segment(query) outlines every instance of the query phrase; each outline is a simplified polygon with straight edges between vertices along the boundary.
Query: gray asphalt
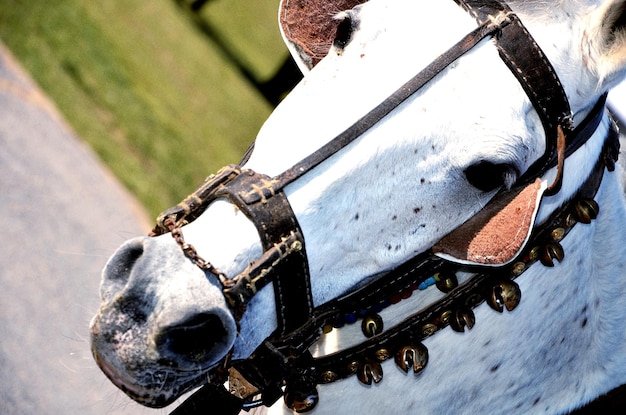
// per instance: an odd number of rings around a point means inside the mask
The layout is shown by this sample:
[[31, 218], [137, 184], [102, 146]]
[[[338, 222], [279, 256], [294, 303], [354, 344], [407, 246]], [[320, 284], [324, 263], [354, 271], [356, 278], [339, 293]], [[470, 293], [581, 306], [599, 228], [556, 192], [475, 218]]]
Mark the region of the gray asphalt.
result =
[[152, 414], [166, 412], [146, 409], [135, 404], [108, 382], [91, 359], [88, 338], [88, 326], [99, 305], [98, 291], [100, 271], [109, 255], [126, 239], [146, 232], [149, 223], [140, 207], [68, 127], [52, 104], [19, 67], [4, 46], [0, 45], [0, 386], [0, 414]]

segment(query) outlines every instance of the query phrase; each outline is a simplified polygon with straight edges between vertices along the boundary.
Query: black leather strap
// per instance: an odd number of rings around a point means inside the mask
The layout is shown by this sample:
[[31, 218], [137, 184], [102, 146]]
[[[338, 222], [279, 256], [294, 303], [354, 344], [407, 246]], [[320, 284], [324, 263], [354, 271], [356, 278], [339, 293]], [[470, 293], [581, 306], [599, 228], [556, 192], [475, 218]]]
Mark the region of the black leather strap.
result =
[[221, 415], [235, 415], [239, 414], [243, 405], [242, 400], [229, 393], [222, 385], [206, 384], [199, 389], [169, 414], [172, 415], [196, 415], [206, 413], [218, 413]]
[[292, 231], [299, 230], [299, 226], [285, 195], [281, 192], [276, 192], [271, 185], [272, 181], [269, 177], [250, 170], [242, 170], [240, 174], [234, 178], [226, 185], [219, 186], [211, 195], [209, 200], [215, 200], [224, 197], [237, 206], [257, 227], [263, 248], [267, 250], [280, 241], [283, 236], [288, 234]]
[[361, 118], [355, 123], [317, 151], [299, 162], [289, 169], [278, 175], [275, 179], [274, 189], [281, 189], [318, 165], [345, 147], [371, 128], [425, 85], [455, 61], [474, 47], [483, 39], [499, 31], [509, 23], [505, 21], [490, 21], [482, 25], [464, 37], [451, 48], [438, 57], [426, 67], [381, 103]]
[[[316, 372], [319, 376], [319, 383], [325, 383], [323, 374], [330, 370], [341, 379], [353, 374], [350, 363], [364, 356], [374, 357], [377, 351], [382, 349], [393, 352], [410, 340], [420, 341], [434, 333], [422, 330], [428, 324], [437, 331], [447, 326], [448, 322], [442, 318], [445, 312], [463, 309], [472, 309], [484, 301], [484, 294], [494, 281], [514, 279], [519, 275], [514, 270], [515, 260], [510, 266], [491, 270], [478, 269], [472, 278], [456, 288], [436, 303], [406, 318], [399, 324], [366, 341], [336, 353], [315, 359]], [[571, 229], [563, 226], [569, 213], [573, 210], [577, 201], [584, 199], [593, 199], [600, 185], [605, 169], [611, 170], [611, 165], [617, 158], [619, 150], [619, 137], [616, 127], [612, 124], [605, 142], [602, 155], [597, 162], [593, 170], [572, 199], [561, 209], [553, 214], [539, 227], [534, 230], [531, 241], [518, 258], [529, 258], [531, 249], [545, 241], [552, 241], [552, 229], [563, 228], [564, 238]], [[422, 271], [440, 271], [446, 265], [422, 256], [416, 258], [389, 272], [382, 280], [400, 281], [405, 285], [419, 282], [423, 276]], [[331, 310], [357, 310], [367, 305], [366, 301], [377, 300], [377, 293], [368, 287], [363, 295], [358, 291], [317, 308], [314, 314], [327, 312]], [[527, 268], [540, 259], [535, 258], [525, 261]], [[612, 161], [607, 163], [607, 158]]]
[[270, 273], [264, 278], [273, 282], [275, 291], [278, 326], [276, 334], [279, 337], [296, 329], [308, 320], [313, 309], [308, 265], [302, 233], [296, 218], [283, 191], [275, 191], [272, 186], [273, 181], [268, 177], [249, 170], [244, 170], [226, 185], [218, 187], [212, 195], [210, 199], [226, 198], [236, 205], [255, 225], [258, 231], [264, 251], [268, 252], [290, 235], [294, 235], [298, 238], [292, 244], [298, 244], [297, 249], [290, 249], [289, 254], [271, 261], [262, 261], [263, 272]]
[[[423, 327], [425, 322], [432, 322], [438, 330], [448, 324], [440, 318], [443, 311], [463, 307], [472, 307], [482, 300], [480, 295], [495, 277], [490, 273], [480, 272], [474, 278], [445, 297], [443, 301], [409, 317], [402, 324], [344, 352], [312, 360], [305, 351], [320, 334], [319, 329], [336, 317], [355, 312], [367, 305], [375, 307], [391, 294], [402, 290], [444, 267], [443, 260], [430, 258], [428, 253], [419, 256], [363, 289], [314, 309], [311, 294], [308, 265], [302, 233], [283, 190], [285, 186], [297, 179], [352, 142], [394, 110], [452, 63], [487, 37], [492, 36], [502, 59], [521, 84], [541, 119], [546, 135], [546, 152], [522, 177], [521, 181], [541, 175], [556, 163], [557, 131], [565, 131], [567, 142], [566, 154], [571, 154], [591, 136], [602, 118], [604, 99], [597, 103], [592, 113], [572, 135], [571, 128], [571, 112], [566, 95], [554, 69], [519, 19], [504, 2], [497, 1], [454, 0], [473, 15], [480, 25], [429, 65], [384, 101], [319, 150], [276, 177], [272, 178], [233, 166], [221, 171], [176, 208], [165, 213], [180, 225], [197, 217], [210, 202], [218, 198], [226, 198], [236, 205], [257, 227], [265, 254], [238, 279], [240, 292], [244, 294], [243, 307], [259, 287], [271, 280], [275, 286], [278, 328], [270, 340], [262, 345], [249, 360], [233, 363], [242, 374], [262, 391], [264, 403], [272, 403], [280, 394], [283, 383], [323, 383], [325, 378], [313, 379], [328, 370], [343, 378], [353, 373], [351, 362], [358, 356], [371, 355], [382, 347], [393, 351], [411, 336], [419, 340], [424, 337]], [[233, 411], [244, 406], [243, 400], [225, 396], [226, 391], [217, 386], [207, 385], [202, 395], [189, 401], [225, 401]], [[247, 284], [257, 278], [259, 283]]]
[[555, 164], [557, 156], [557, 127], [562, 127], [567, 139], [572, 128], [572, 114], [567, 97], [557, 74], [542, 50], [520, 20], [504, 2], [488, 0], [454, 0], [467, 11], [481, 24], [489, 21], [499, 13], [505, 13], [512, 22], [494, 36], [495, 44], [503, 61], [515, 76], [526, 93], [538, 114], [543, 124], [546, 138], [546, 148], [543, 156], [532, 165], [520, 179], [520, 183], [530, 182]]
[[570, 415], [595, 415], [599, 414], [608, 415], [626, 414], [626, 384], [624, 384], [595, 399], [595, 400], [576, 410], [570, 413]]

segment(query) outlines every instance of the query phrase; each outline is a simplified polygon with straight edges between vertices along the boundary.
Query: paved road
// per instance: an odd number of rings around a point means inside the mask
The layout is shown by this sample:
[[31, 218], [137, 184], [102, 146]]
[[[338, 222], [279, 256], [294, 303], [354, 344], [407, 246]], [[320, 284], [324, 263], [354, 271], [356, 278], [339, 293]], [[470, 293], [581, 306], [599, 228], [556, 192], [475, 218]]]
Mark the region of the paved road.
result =
[[88, 324], [98, 307], [98, 290], [100, 269], [113, 250], [129, 237], [144, 233], [148, 225], [143, 213], [135, 202], [102, 166], [92, 152], [78, 140], [46, 98], [20, 69], [4, 47], [0, 45], [0, 371], [0, 414], [156, 414], [166, 412], [145, 409], [133, 403], [107, 381], [95, 365], [89, 351]]

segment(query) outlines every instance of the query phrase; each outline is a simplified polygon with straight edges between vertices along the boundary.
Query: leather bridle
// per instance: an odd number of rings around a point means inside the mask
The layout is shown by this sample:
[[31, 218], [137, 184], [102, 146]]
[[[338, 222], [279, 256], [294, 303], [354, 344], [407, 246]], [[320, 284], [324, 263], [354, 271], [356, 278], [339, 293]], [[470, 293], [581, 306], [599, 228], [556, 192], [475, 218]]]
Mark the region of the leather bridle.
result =
[[[576, 129], [572, 128], [572, 114], [567, 97], [553, 67], [520, 20], [503, 1], [454, 0], [477, 20], [477, 27], [362, 118], [317, 151], [275, 177], [269, 177], [237, 165], [227, 166], [208, 178], [202, 186], [177, 206], [162, 213], [152, 236], [171, 232], [187, 256], [203, 269], [219, 276], [224, 295], [239, 321], [254, 294], [271, 282], [274, 287], [278, 329], [246, 361], [230, 362], [228, 357], [209, 374], [209, 382], [172, 413], [191, 413], [219, 401], [227, 414], [259, 404], [272, 405], [283, 393], [288, 406], [300, 412], [310, 410], [317, 402], [316, 385], [356, 374], [363, 383], [379, 382], [382, 377], [380, 362], [394, 357], [402, 369], [420, 371], [427, 362], [427, 352], [421, 341], [448, 325], [459, 331], [474, 324], [472, 309], [485, 300], [498, 311], [516, 306], [521, 293], [513, 280], [536, 261], [551, 267], [553, 259], [562, 260], [563, 254], [559, 242], [577, 222], [589, 223], [598, 214], [598, 206], [593, 200], [606, 166], [612, 171], [619, 149], [614, 124], [605, 142], [604, 154], [574, 198], [533, 231], [530, 241], [517, 260], [503, 267], [471, 269], [476, 275], [458, 287], [453, 276], [461, 267], [426, 251], [355, 291], [317, 307], [313, 304], [304, 236], [284, 192], [286, 186], [310, 171], [359, 137], [414, 94], [451, 64], [486, 38], [491, 38], [503, 60], [522, 86], [542, 121], [546, 139], [546, 151], [516, 183], [516, 187], [525, 186], [557, 165], [557, 178], [545, 194], [559, 192], [564, 159], [585, 143], [596, 130], [605, 114], [605, 95]], [[257, 227], [264, 254], [236, 277], [229, 278], [199, 256], [193, 247], [185, 243], [181, 227], [196, 218], [216, 199], [226, 199], [239, 208]], [[433, 278], [447, 295], [440, 301], [408, 317], [401, 323], [384, 331], [375, 314], [396, 299], [408, 296], [421, 285], [433, 284]], [[357, 346], [320, 358], [313, 358], [308, 350], [326, 327], [337, 326], [363, 318], [364, 331], [371, 330], [370, 338]], [[230, 371], [231, 387], [239, 385], [239, 393], [231, 394], [222, 387]]]

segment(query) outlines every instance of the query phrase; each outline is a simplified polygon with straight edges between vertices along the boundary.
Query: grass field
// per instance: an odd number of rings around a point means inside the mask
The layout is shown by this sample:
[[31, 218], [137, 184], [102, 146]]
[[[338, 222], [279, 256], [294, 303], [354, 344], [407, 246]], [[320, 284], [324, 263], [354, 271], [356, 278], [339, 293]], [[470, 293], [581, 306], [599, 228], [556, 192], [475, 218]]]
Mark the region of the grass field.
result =
[[[54, 101], [79, 136], [90, 144], [102, 159], [153, 215], [175, 203], [194, 189], [210, 173], [227, 163], [237, 162], [272, 108], [231, 64], [221, 50], [191, 24], [190, 19], [173, 0], [109, 0], [101, 2], [86, 0], [0, 0], [0, 38]], [[275, 16], [279, 0], [212, 0], [201, 13], [259, 78], [270, 76], [287, 55], [279, 36]]]

